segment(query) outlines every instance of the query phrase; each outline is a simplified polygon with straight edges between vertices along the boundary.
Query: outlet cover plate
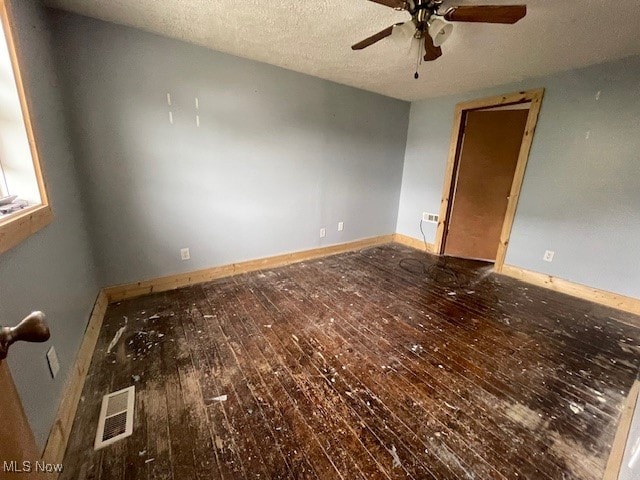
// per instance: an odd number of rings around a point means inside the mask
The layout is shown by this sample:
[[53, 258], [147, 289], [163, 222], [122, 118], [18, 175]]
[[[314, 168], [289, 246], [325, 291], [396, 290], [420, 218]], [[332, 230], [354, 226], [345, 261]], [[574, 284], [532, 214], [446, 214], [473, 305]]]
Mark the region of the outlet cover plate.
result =
[[344, 222], [340, 221], [342, 222], [338, 222], [338, 226], [337, 230], [339, 231], [343, 231], [344, 229]]
[[182, 248], [180, 252], [181, 254], [181, 259], [184, 260], [189, 260], [190, 258], [190, 252], [189, 248]]
[[52, 346], [47, 352], [46, 356], [49, 366], [50, 371], [52, 378], [56, 377], [60, 369], [59, 361], [54, 347]]
[[429, 213], [427, 212], [423, 212], [422, 216], [422, 220], [429, 223], [438, 223], [439, 219], [439, 215], [437, 214]]
[[320, 231], [320, 238], [322, 238], [326, 237], [326, 230], [325, 228], [321, 228]]
[[544, 256], [543, 255], [543, 260], [547, 262], [552, 262], [554, 257], [555, 253], [554, 251], [546, 250]]

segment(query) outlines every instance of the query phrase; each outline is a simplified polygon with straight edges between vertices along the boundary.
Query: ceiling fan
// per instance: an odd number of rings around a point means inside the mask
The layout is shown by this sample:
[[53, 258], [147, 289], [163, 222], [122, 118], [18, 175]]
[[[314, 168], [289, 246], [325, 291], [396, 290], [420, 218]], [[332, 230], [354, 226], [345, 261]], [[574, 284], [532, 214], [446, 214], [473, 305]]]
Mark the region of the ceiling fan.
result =
[[397, 23], [383, 30], [352, 46], [352, 50], [361, 50], [391, 35], [397, 30], [412, 32], [413, 37], [420, 40], [424, 39], [424, 61], [430, 61], [437, 60], [442, 54], [441, 46], [452, 33], [453, 26], [450, 22], [473, 22], [486, 23], [513, 24], [524, 18], [527, 12], [527, 5], [511, 5], [455, 6], [442, 9], [443, 0], [368, 0], [402, 11], [406, 11], [411, 14], [411, 21]]

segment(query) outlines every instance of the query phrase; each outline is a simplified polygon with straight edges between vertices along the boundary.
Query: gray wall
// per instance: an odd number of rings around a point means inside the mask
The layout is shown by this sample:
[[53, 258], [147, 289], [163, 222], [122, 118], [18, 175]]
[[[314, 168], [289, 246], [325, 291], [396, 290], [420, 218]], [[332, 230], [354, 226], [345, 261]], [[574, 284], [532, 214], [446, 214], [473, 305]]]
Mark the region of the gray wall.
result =
[[[64, 120], [64, 116], [50, 46], [50, 35], [45, 11], [36, 0], [16, 0], [12, 2], [14, 28], [36, 139], [55, 217], [53, 223], [0, 257], [0, 324], [15, 324], [32, 310], [40, 309], [46, 312], [52, 332], [51, 341], [45, 344], [15, 344], [10, 351], [8, 362], [37, 441], [42, 448], [52, 425], [65, 381], [77, 353], [98, 289], [97, 279], [79, 194], [77, 178]], [[45, 355], [50, 345], [56, 345], [62, 370], [54, 381], [50, 377]]]
[[[395, 228], [410, 104], [125, 27], [64, 13], [56, 13], [56, 43], [61, 71], [66, 72], [67, 105], [74, 126], [76, 151], [81, 161], [103, 284], [110, 285], [395, 232]], [[166, 95], [171, 92], [175, 124], [169, 123]], [[195, 127], [195, 97], [199, 97], [201, 128]], [[191, 249], [191, 261], [181, 261], [179, 251], [183, 246]], [[327, 238], [319, 239], [319, 228], [327, 227]], [[345, 231], [337, 232], [338, 221], [344, 221]]]
[[[619, 61], [471, 93], [412, 103], [397, 227], [397, 232], [421, 239], [418, 225], [422, 211], [438, 213], [441, 197], [455, 105], [461, 101], [530, 88], [545, 87], [546, 91], [522, 190], [507, 256], [506, 263], [570, 280], [579, 283], [635, 297], [640, 297], [640, 166], [640, 56]], [[435, 241], [435, 228], [430, 224], [424, 224], [428, 242]], [[552, 264], [541, 259], [546, 249], [556, 251]]]

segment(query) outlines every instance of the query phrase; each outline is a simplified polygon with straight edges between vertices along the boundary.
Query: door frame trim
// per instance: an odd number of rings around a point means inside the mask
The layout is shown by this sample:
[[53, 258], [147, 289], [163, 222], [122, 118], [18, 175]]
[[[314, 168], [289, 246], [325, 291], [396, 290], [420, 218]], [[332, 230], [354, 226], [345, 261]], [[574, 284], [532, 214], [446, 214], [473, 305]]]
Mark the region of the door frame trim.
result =
[[450, 146], [441, 202], [435, 242], [435, 253], [443, 254], [445, 231], [451, 212], [451, 199], [455, 185], [454, 180], [456, 175], [464, 130], [463, 128], [466, 112], [495, 107], [520, 104], [530, 102], [529, 112], [522, 141], [503, 225], [496, 260], [494, 266], [494, 271], [501, 273], [505, 261], [508, 245], [527, 164], [544, 94], [544, 88], [536, 89], [462, 102], [456, 105]]

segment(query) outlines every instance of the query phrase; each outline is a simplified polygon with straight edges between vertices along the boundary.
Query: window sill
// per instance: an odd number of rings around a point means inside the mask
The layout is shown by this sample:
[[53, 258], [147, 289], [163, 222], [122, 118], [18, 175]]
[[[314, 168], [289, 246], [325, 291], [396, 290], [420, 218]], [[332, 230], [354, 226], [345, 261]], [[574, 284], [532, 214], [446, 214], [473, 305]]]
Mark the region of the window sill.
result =
[[47, 205], [35, 205], [10, 215], [0, 220], [0, 254], [1, 254], [16, 246], [33, 234], [42, 229], [52, 221], [53, 215], [51, 208]]

